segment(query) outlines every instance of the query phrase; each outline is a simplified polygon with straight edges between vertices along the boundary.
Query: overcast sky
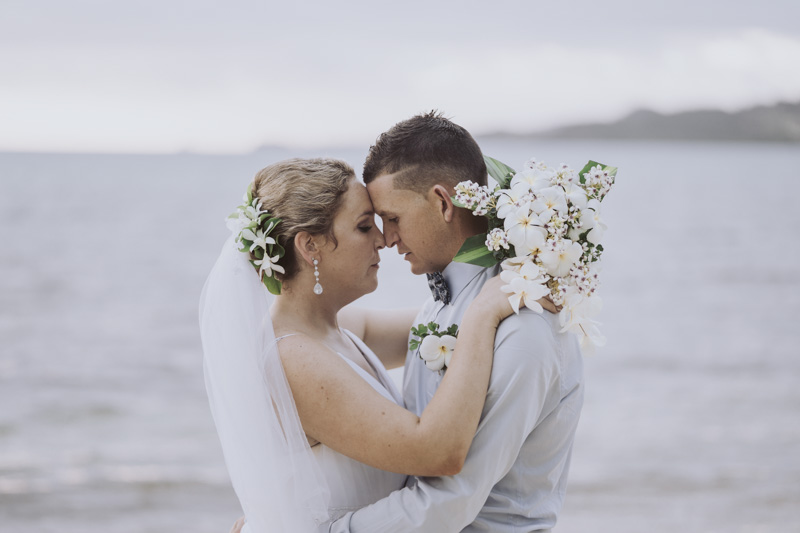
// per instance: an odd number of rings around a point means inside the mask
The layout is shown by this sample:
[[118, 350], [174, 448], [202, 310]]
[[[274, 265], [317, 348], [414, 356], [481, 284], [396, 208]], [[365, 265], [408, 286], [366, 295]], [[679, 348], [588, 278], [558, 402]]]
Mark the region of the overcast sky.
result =
[[393, 123], [426, 109], [439, 108], [475, 134], [499, 130], [530, 131], [568, 123], [614, 120], [641, 106], [665, 112], [707, 107], [735, 110], [755, 104], [800, 100], [800, 2], [795, 0], [729, 1], [674, 0], [663, 3], [621, 0], [535, 1], [376, 1], [312, 2], [125, 0], [3, 0], [0, 6], [0, 150], [111, 152], [245, 152], [265, 143], [293, 146], [366, 145]]

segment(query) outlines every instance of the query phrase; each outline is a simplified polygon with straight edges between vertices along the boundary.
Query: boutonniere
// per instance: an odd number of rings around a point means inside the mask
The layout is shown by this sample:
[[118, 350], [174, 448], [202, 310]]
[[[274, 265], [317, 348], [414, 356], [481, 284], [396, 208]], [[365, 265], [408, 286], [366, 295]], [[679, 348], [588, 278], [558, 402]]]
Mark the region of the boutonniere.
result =
[[433, 371], [439, 371], [446, 368], [449, 364], [455, 347], [458, 330], [458, 325], [454, 324], [442, 331], [439, 330], [439, 325], [433, 322], [426, 324], [420, 324], [410, 330], [413, 337], [409, 344], [410, 351], [418, 350], [418, 354], [425, 362], [427, 368]]

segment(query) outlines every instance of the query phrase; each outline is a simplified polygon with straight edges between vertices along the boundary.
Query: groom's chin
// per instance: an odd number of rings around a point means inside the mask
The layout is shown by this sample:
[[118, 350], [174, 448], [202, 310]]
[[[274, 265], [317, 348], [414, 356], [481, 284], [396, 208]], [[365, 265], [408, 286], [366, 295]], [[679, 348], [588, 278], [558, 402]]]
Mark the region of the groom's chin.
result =
[[429, 273], [429, 269], [422, 265], [416, 265], [413, 263], [411, 263], [410, 266], [411, 273], [415, 275], [421, 275]]

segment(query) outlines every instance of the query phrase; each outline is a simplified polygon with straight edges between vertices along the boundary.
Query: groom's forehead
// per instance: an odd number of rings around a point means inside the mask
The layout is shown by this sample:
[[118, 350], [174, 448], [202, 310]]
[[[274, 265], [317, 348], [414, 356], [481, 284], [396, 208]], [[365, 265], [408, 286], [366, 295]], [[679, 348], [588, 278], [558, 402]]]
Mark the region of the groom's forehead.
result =
[[402, 209], [418, 199], [419, 193], [410, 189], [404, 185], [404, 179], [398, 179], [398, 173], [388, 173], [379, 175], [367, 185], [367, 189], [374, 206], [377, 214], [381, 215]]

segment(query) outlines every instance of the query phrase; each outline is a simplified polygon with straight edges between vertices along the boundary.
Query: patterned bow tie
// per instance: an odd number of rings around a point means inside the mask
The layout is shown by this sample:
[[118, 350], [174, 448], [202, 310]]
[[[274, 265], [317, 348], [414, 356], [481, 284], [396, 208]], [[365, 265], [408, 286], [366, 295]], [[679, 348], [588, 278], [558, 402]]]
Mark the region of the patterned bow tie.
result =
[[435, 301], [441, 301], [446, 305], [450, 303], [450, 292], [446, 282], [441, 272], [435, 272], [432, 274], [427, 274], [428, 284]]

